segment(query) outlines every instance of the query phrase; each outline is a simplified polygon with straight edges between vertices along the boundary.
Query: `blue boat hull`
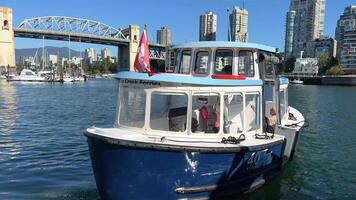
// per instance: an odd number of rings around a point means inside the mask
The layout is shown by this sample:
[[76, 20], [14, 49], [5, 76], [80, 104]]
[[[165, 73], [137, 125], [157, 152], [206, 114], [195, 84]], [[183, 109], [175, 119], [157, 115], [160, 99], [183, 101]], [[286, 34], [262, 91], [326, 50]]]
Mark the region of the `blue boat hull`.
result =
[[283, 152], [285, 141], [275, 143], [252, 149], [246, 148], [241, 148], [234, 151], [214, 152], [213, 151], [205, 152], [194, 149], [190, 150], [187, 148], [169, 150], [158, 147], [140, 147], [135, 145], [128, 145], [91, 135], [87, 134], [90, 153], [94, 173], [98, 190], [102, 199], [118, 199], [122, 200], [129, 199], [160, 199], [164, 200], [171, 199], [194, 199], [198, 198], [213, 199], [218, 199], [223, 197], [234, 196], [247, 191], [252, 190], [260, 186], [277, 174], [281, 169]]

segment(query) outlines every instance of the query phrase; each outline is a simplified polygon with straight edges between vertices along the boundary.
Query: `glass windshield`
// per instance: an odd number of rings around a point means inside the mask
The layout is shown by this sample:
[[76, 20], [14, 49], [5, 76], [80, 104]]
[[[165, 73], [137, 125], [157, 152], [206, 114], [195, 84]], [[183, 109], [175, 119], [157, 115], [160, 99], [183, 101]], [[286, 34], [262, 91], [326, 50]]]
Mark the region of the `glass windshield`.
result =
[[186, 128], [187, 110], [188, 98], [186, 94], [180, 93], [169, 93], [153, 92], [151, 98], [151, 105], [150, 124], [150, 128], [156, 130], [166, 131], [181, 132], [185, 132]]
[[285, 90], [281, 90], [283, 91], [280, 91], [280, 107], [281, 119], [283, 118], [286, 113], [287, 109], [286, 108], [286, 101], [285, 94]]
[[209, 54], [209, 52], [205, 51], [204, 51], [200, 52], [199, 51], [196, 55], [195, 65], [194, 72], [197, 74], [206, 74], [208, 71]]
[[224, 133], [229, 133], [233, 134], [242, 133], [243, 131], [243, 98], [242, 94], [236, 94], [230, 93], [232, 94], [225, 94], [224, 97], [224, 106], [223, 110], [224, 116], [223, 114], [224, 126]]
[[257, 94], [246, 94], [245, 96], [246, 100], [245, 105], [245, 115], [246, 125], [247, 131], [251, 131], [256, 130], [260, 128], [260, 117], [259, 119], [260, 113], [260, 104], [259, 95]]
[[144, 126], [145, 116], [146, 95], [144, 89], [138, 85], [139, 86], [133, 86], [129, 84], [125, 83], [120, 83], [119, 100], [119, 125], [141, 128]]
[[254, 65], [253, 52], [251, 51], [241, 50], [240, 52], [239, 50], [238, 67], [238, 73], [239, 75], [243, 75], [249, 77], [253, 77], [255, 74], [254, 69]]
[[220, 97], [218, 93], [204, 93], [199, 94], [194, 94], [192, 98], [192, 113], [191, 132], [194, 133], [218, 133], [220, 128]]
[[191, 53], [191, 51], [189, 50], [185, 50], [181, 52], [183, 53], [182, 54], [179, 68], [178, 73], [181, 73], [186, 74], [190, 72]]
[[215, 74], [232, 74], [233, 51], [231, 50], [217, 50], [215, 54]]

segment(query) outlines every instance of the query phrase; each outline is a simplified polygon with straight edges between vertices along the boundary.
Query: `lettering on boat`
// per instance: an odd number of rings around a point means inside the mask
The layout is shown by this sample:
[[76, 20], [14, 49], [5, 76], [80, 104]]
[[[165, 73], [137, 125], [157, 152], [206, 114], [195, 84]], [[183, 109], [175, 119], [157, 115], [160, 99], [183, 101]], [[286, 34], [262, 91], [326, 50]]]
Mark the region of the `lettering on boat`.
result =
[[154, 81], [141, 80], [129, 79], [124, 79], [119, 82], [123, 83], [134, 84], [139, 84], [147, 86], [147, 85], [150, 86], [160, 86], [161, 84], [160, 82]]

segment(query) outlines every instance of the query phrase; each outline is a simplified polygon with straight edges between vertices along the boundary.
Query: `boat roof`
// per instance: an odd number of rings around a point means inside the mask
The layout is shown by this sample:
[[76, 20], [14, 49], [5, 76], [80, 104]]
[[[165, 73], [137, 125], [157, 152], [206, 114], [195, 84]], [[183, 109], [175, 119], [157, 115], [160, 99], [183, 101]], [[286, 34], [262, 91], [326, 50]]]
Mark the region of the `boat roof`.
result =
[[275, 53], [277, 52], [277, 48], [261, 44], [255, 43], [240, 42], [224, 41], [201, 41], [199, 42], [192, 42], [180, 44], [172, 46], [172, 48], [176, 49], [179, 48], [243, 48], [256, 49], [265, 51]]
[[[122, 79], [135, 79], [147, 81], [169, 82], [172, 83], [181, 83], [201, 85], [210, 86], [259, 86], [263, 85], [262, 80], [257, 79], [235, 80], [219, 79], [215, 79], [208, 77], [196, 77], [188, 75], [175, 74], [167, 73], [158, 73], [152, 76], [146, 73], [131, 72], [127, 71], [122, 71], [117, 74], [115, 78]], [[288, 78], [280, 78], [280, 84], [284, 85], [289, 83]]]

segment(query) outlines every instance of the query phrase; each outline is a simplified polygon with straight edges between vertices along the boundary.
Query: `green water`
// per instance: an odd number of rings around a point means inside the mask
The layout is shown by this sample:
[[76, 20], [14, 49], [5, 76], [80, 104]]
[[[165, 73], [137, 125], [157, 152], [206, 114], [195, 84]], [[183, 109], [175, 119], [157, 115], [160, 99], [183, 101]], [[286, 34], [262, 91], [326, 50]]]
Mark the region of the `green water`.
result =
[[[67, 200], [88, 199], [99, 199], [91, 167], [86, 140], [82, 133], [86, 128], [94, 124], [98, 126], [109, 126], [113, 124], [115, 112], [116, 84], [114, 80], [91, 80], [85, 83], [67, 84], [54, 84], [42, 83], [38, 84], [10, 83], [0, 80], [0, 199], [63, 199]], [[356, 199], [356, 87], [310, 86], [299, 85], [290, 87], [289, 104], [301, 111], [311, 125], [301, 133], [297, 151], [293, 162], [285, 169], [281, 175], [260, 189], [248, 195], [244, 195], [241, 199]]]

